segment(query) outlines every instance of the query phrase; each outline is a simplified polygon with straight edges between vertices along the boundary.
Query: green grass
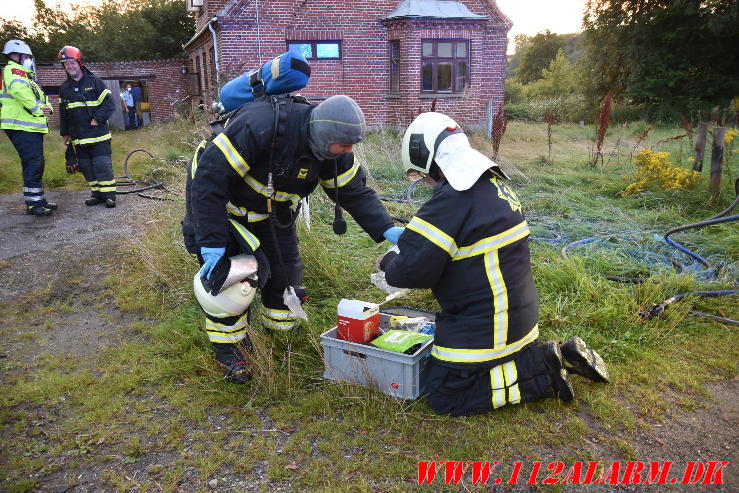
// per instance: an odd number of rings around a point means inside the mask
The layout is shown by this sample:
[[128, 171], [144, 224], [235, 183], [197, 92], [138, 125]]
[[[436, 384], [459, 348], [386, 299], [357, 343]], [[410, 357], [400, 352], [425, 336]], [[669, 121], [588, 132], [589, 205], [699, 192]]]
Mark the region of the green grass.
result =
[[[265, 334], [258, 324], [252, 327], [258, 378], [244, 388], [224, 383], [212, 360], [200, 315], [189, 288], [196, 263], [183, 251], [180, 234], [183, 199], [163, 204], [142, 238], [128, 244], [118, 269], [105, 280], [104, 295], [113, 295], [122, 310], [141, 313], [148, 321], [133, 326], [139, 337], [124, 340], [101, 353], [93, 366], [58, 354], [45, 354], [25, 372], [14, 372], [3, 385], [0, 409], [3, 448], [11, 446], [15, 453], [0, 463], [0, 475], [6, 475], [17, 491], [33, 491], [31, 472], [75, 471], [75, 465], [102, 464], [115, 458], [125, 464], [148, 463], [145, 479], [133, 479], [123, 471], [107, 467], [102, 478], [109, 488], [175, 491], [179, 482], [194, 469], [205, 490], [208, 479], [231, 473], [248, 482], [261, 470], [273, 481], [291, 481], [294, 488], [321, 491], [411, 490], [418, 460], [530, 460], [550, 454], [567, 460], [594, 459], [585, 437], [595, 437], [624, 459], [633, 457], [633, 437], [645, 423], [666, 422], [677, 409], [695, 407], [705, 399], [704, 383], [735, 377], [739, 338], [732, 327], [686, 315], [690, 307], [739, 319], [736, 297], [688, 300], [671, 307], [662, 318], [646, 322], [636, 316], [640, 308], [684, 290], [727, 287], [736, 269], [738, 235], [735, 223], [679, 234], [675, 238], [725, 266], [718, 280], [708, 283], [661, 267], [655, 281], [638, 285], [615, 284], [602, 275], [654, 269], [633, 255], [653, 250], [652, 233], [714, 215], [734, 199], [728, 178], [719, 197], [708, 196], [706, 179], [689, 192], [650, 191], [624, 198], [619, 195], [633, 170], [628, 159], [641, 124], [612, 127], [604, 149], [605, 165], [589, 166], [593, 129], [570, 125], [554, 126], [553, 164], [542, 163], [540, 156], [546, 153], [546, 127], [511, 122], [501, 148], [501, 164], [512, 173], [516, 191], [537, 237], [558, 234], [570, 241], [601, 234], [628, 233], [630, 237], [571, 249], [567, 260], [560, 255], [561, 244], [532, 243], [532, 261], [541, 303], [540, 328], [545, 339], [579, 335], [597, 348], [609, 364], [614, 382], [606, 386], [574, 380], [578, 402], [570, 406], [551, 400], [504, 408], [483, 416], [454, 419], [435, 415], [423, 402], [405, 402], [356, 386], [325, 382], [318, 335], [334, 323], [338, 300], [344, 297], [380, 301], [384, 296], [367, 281], [375, 260], [388, 246], [375, 244], [351, 221], [347, 235], [337, 239], [331, 231], [332, 205], [319, 191], [312, 196], [312, 230], [299, 229], [311, 302], [305, 306], [311, 320], [293, 335]], [[133, 147], [144, 147], [169, 158], [160, 174], [166, 178], [181, 172], [188, 146], [199, 136], [183, 122], [114, 135], [116, 164]], [[372, 133], [356, 152], [371, 174], [370, 184], [386, 196], [403, 197], [407, 186], [399, 165], [399, 133]], [[51, 287], [0, 311], [19, 332], [28, 320], [71, 311], [67, 303], [52, 303]], [[438, 308], [429, 291], [417, 291], [399, 304], [432, 310]], [[681, 131], [661, 127], [650, 134], [646, 146]], [[411, 217], [414, 206], [387, 203], [393, 215]], [[10, 166], [0, 166], [2, 190], [12, 191]], [[59, 173], [59, 187], [74, 187], [77, 179]], [[43, 314], [32, 313], [38, 298], [50, 300]], [[474, 135], [475, 146], [489, 154], [489, 143]], [[680, 140], [659, 146], [679, 155]], [[28, 428], [43, 430], [27, 441]], [[2, 340], [21, 337], [8, 331]], [[135, 172], [146, 175], [145, 162]]]

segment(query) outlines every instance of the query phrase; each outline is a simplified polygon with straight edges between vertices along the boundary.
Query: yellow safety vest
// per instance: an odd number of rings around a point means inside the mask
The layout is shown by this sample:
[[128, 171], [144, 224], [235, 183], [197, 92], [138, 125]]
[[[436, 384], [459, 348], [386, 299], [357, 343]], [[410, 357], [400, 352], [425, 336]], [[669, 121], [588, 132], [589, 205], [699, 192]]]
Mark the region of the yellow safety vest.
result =
[[0, 129], [19, 130], [31, 132], [48, 133], [49, 129], [47, 119], [42, 110], [43, 106], [48, 105], [48, 99], [39, 85], [30, 77], [31, 72], [16, 62], [9, 60], [2, 73], [0, 85]]

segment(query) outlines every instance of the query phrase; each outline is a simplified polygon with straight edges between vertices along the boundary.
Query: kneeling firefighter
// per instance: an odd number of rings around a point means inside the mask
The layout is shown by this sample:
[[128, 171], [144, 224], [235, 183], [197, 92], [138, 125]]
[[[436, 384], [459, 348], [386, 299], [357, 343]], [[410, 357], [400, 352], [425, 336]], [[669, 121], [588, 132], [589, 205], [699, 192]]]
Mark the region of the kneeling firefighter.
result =
[[[222, 131], [209, 141], [201, 143], [193, 159], [187, 185], [186, 214], [183, 224], [185, 243], [190, 253], [197, 255], [202, 267], [199, 273], [200, 279], [212, 280], [213, 269], [230, 257], [239, 254], [253, 255], [259, 266], [256, 282], [261, 290], [261, 320], [268, 329], [287, 331], [295, 326], [298, 317], [284, 302], [292, 297], [298, 306], [308, 298], [303, 283], [304, 265], [299, 254], [295, 225], [298, 203], [320, 184], [329, 197], [336, 202], [337, 220], [334, 224], [334, 231], [341, 234], [345, 228], [339, 207], [343, 207], [376, 242], [396, 239], [401, 229], [396, 227], [374, 191], [365, 184], [365, 172], [354, 157], [352, 146], [363, 139], [365, 131], [364, 115], [355, 101], [345, 95], [330, 97], [315, 107], [298, 98], [277, 98], [244, 104], [229, 118]], [[249, 378], [249, 370], [239, 349], [250, 349], [246, 330], [246, 313], [224, 312], [224, 317], [206, 309], [206, 331], [215, 351], [216, 360], [225, 367], [227, 380], [241, 384]], [[219, 294], [211, 288], [210, 295]]]
[[431, 112], [419, 115], [406, 131], [402, 145], [402, 159], [407, 171], [424, 175], [434, 189], [432, 197], [417, 212], [398, 239], [399, 253], [389, 252], [380, 261], [380, 268], [385, 271], [387, 283], [398, 288], [430, 288], [442, 308], [436, 319], [435, 337], [426, 388], [428, 404], [438, 413], [456, 416], [478, 414], [503, 406], [549, 397], [570, 401], [575, 397], [568, 373], [578, 374], [597, 382], [607, 382], [609, 377], [603, 360], [577, 336], [562, 343], [555, 341], [541, 342], [538, 338], [538, 300], [532, 274], [528, 241], [529, 230], [518, 199], [506, 182], [508, 178], [496, 164], [470, 147], [468, 139], [454, 120], [443, 114]]

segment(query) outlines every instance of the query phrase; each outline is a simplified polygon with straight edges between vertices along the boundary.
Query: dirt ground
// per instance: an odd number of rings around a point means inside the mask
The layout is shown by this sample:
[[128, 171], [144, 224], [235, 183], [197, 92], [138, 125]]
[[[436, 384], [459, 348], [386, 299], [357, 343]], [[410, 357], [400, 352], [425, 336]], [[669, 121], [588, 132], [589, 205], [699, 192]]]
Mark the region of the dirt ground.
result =
[[[26, 298], [28, 293], [51, 286], [54, 291], [53, 298], [73, 305], [75, 310], [55, 318], [53, 326], [32, 340], [20, 338], [0, 342], [0, 356], [9, 368], [18, 368], [45, 352], [57, 352], [82, 357], [131, 338], [142, 337], [130, 326], [143, 318], [119, 311], [112, 299], [99, 296], [103, 289], [101, 281], [105, 274], [116, 267], [116, 254], [129, 238], [137, 234], [137, 225], [146, 220], [148, 208], [156, 206], [156, 202], [129, 196], [119, 197], [119, 207], [110, 210], [102, 206], [88, 207], [83, 204], [89, 192], [50, 192], [47, 198], [59, 204], [59, 210], [50, 217], [38, 218], [26, 215], [20, 194], [0, 195], [0, 306], [23, 300], [36, 310], [44, 309]], [[712, 384], [706, 405], [694, 411], [682, 411], [663, 424], [646, 426], [631, 443], [635, 460], [674, 461], [681, 466], [690, 460], [702, 461], [717, 460], [731, 463], [724, 469], [724, 486], [651, 486], [648, 491], [737, 491], [737, 425], [739, 421], [739, 382], [735, 379]], [[73, 470], [37, 478], [40, 492], [80, 492], [109, 491], [97, 479], [101, 471], [99, 466], [77, 467]], [[185, 474], [180, 487], [183, 492], [207, 489], [214, 491], [250, 491], [256, 487], [292, 491], [290, 482], [247, 484], [234, 475], [220, 476], [216, 484], [207, 485], [195, 474]], [[573, 491], [647, 491], [647, 486], [581, 486]], [[154, 450], [140, 464], [160, 464], [166, 467], [177, 458]], [[146, 469], [113, 461], [104, 467], [125, 469], [139, 478], [147, 474]], [[588, 447], [595, 456], [606, 457], [613, 452], [596, 443], [590, 443]], [[538, 453], [542, 460], [561, 460], [562, 451], [551, 450]], [[265, 431], [272, 431], [269, 416], [261, 416]], [[0, 490], [11, 489], [0, 478]], [[43, 416], [42, 408], [30, 412]], [[13, 454], [13, 450], [4, 450], [0, 455]], [[70, 484], [71, 473], [79, 479]], [[8, 376], [0, 374], [0, 384]], [[34, 319], [34, 323], [41, 324], [42, 319]], [[54, 461], [65, 461], [63, 456]]]

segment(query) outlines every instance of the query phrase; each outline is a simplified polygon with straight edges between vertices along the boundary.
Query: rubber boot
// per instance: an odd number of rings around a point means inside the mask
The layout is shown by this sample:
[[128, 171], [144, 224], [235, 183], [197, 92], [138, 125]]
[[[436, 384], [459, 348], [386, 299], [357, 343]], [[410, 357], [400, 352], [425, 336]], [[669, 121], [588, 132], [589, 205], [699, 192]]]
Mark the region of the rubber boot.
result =
[[592, 381], [600, 383], [609, 383], [609, 374], [604, 361], [598, 353], [588, 346], [581, 338], [574, 336], [560, 344], [560, 349], [564, 359], [565, 366], [568, 372], [582, 376]]
[[565, 402], [571, 402], [574, 398], [574, 390], [569, 379], [569, 377], [559, 345], [558, 341], [547, 341], [544, 345], [543, 351], [544, 361], [548, 371], [554, 396]]
[[26, 206], [26, 212], [27, 214], [39, 217], [52, 215], [53, 210], [42, 206]]

